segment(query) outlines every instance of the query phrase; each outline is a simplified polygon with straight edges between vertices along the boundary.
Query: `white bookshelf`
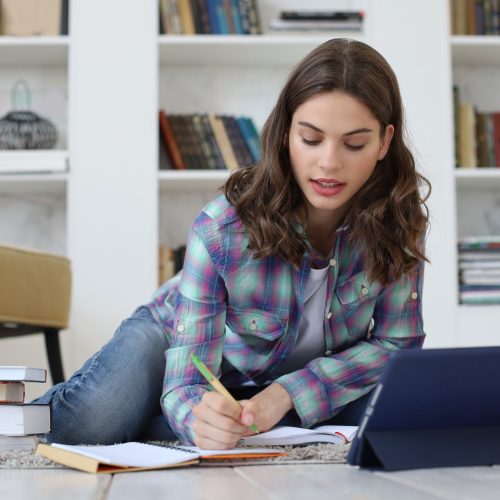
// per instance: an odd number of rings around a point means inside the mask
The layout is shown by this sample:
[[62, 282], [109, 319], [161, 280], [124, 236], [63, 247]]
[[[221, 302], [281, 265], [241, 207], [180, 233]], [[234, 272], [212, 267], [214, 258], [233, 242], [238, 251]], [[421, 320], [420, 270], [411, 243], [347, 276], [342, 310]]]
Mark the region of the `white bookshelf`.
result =
[[[425, 272], [424, 317], [429, 346], [455, 344], [457, 315], [455, 258], [451, 256], [455, 247], [454, 189], [449, 35], [442, 29], [447, 23], [447, 0], [424, 0], [409, 3], [398, 0], [311, 0], [306, 7], [312, 9], [364, 10], [366, 14], [366, 28], [362, 34], [343, 32], [317, 35], [207, 36], [159, 36], [157, 1], [89, 0], [73, 2], [70, 12], [71, 37], [56, 39], [0, 39], [0, 80], [4, 88], [3, 108], [9, 109], [7, 100], [11, 79], [21, 67], [37, 85], [40, 81], [46, 88], [34, 87], [34, 110], [47, 114], [61, 107], [57, 124], [64, 134], [60, 148], [69, 152], [70, 173], [0, 177], [0, 194], [5, 193], [5, 205], [0, 205], [0, 215], [14, 206], [19, 215], [12, 224], [13, 237], [31, 232], [33, 226], [23, 225], [28, 218], [54, 250], [60, 249], [71, 258], [73, 273], [71, 331], [62, 337], [65, 369], [69, 374], [111, 337], [118, 324], [151, 296], [157, 284], [157, 255], [159, 243], [181, 244], [197, 211], [213, 197], [230, 172], [158, 171], [158, 107], [177, 113], [209, 112], [248, 115], [260, 130], [289, 71], [307, 52], [330, 36], [353, 36], [371, 44], [386, 56], [399, 77], [413, 144], [418, 153], [419, 165], [434, 185], [430, 205], [433, 223], [427, 246], [432, 263]], [[264, 26], [281, 8], [304, 9], [304, 0], [259, 0]], [[57, 95], [53, 106], [53, 89], [69, 99], [63, 107]], [[2, 225], [13, 218], [3, 217]]]
[[[473, 102], [480, 112], [500, 111], [500, 36], [461, 36], [451, 35], [450, 40], [453, 83], [459, 86], [462, 101]], [[499, 235], [500, 231], [500, 168], [490, 167], [486, 168], [459, 168], [454, 170], [454, 183], [456, 191], [456, 217], [457, 237]], [[458, 327], [457, 332], [459, 345], [467, 346], [474, 345], [500, 345], [500, 336], [498, 332], [498, 326], [500, 322], [500, 305], [459, 305], [457, 309]]]

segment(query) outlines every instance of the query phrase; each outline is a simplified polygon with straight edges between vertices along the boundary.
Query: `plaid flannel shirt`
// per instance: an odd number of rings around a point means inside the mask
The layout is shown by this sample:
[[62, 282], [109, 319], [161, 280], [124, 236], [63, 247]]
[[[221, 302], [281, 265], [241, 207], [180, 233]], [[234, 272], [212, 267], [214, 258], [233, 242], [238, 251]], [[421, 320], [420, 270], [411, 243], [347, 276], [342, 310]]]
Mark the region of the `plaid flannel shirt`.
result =
[[192, 411], [209, 386], [191, 362], [191, 353], [195, 354], [210, 367], [227, 387], [237, 387], [250, 382], [260, 386], [274, 380], [288, 391], [303, 426], [308, 427], [334, 416], [346, 405], [370, 391], [374, 386], [391, 351], [422, 346], [424, 339], [421, 305], [423, 277], [423, 264], [411, 275], [406, 275], [385, 285], [369, 281], [365, 272], [365, 256], [362, 249], [353, 247], [348, 240], [349, 226], [338, 228], [335, 249], [329, 264], [327, 306], [318, 327], [323, 329], [325, 342], [324, 356], [312, 360], [301, 369], [284, 375], [278, 375], [280, 365], [292, 351], [298, 335], [304, 292], [311, 266], [312, 255], [306, 253], [298, 270], [278, 256], [255, 260], [248, 246], [248, 236], [234, 208], [221, 196], [206, 206], [195, 221], [189, 235], [183, 271], [159, 288], [149, 305], [154, 315], [164, 326], [170, 345], [167, 351], [163, 393], [161, 400], [163, 411], [175, 433], [183, 442], [193, 442], [194, 437], [191, 430]]

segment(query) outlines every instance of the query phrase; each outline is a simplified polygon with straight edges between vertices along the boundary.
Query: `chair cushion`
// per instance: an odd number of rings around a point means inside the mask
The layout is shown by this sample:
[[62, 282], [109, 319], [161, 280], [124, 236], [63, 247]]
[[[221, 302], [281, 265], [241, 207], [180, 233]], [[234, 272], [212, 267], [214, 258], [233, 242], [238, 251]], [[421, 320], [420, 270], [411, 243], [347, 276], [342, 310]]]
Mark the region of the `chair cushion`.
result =
[[68, 323], [71, 295], [71, 270], [69, 258], [16, 247], [0, 245], [0, 323], [15, 323], [48, 327], [63, 328], [67, 327]]

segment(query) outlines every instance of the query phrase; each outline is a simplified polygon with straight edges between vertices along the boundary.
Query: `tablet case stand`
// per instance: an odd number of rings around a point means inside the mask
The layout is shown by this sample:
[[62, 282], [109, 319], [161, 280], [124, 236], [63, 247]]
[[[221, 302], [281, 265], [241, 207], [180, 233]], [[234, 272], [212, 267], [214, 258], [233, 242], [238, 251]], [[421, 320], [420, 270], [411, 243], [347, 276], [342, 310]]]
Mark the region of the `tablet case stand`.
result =
[[389, 471], [408, 469], [459, 466], [486, 465], [500, 464], [500, 427], [490, 427], [429, 429], [382, 431], [366, 431], [358, 444], [357, 457], [353, 457], [355, 463], [361, 463], [364, 467], [381, 469]]

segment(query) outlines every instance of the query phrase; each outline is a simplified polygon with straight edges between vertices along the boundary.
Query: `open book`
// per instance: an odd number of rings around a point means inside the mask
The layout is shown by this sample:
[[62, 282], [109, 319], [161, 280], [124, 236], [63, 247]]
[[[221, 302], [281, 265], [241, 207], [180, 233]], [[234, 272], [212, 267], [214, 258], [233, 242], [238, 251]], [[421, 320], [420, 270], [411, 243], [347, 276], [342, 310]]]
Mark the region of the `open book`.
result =
[[350, 442], [354, 437], [358, 428], [357, 426], [331, 425], [323, 425], [310, 429], [287, 426], [281, 426], [273, 428], [269, 431], [247, 437], [241, 438], [241, 444], [248, 446], [252, 445], [262, 446], [295, 445], [319, 442], [344, 444]]
[[87, 472], [100, 473], [111, 473], [170, 468], [181, 466], [195, 465], [204, 461], [217, 460], [266, 458], [287, 455], [281, 450], [254, 448], [249, 449], [239, 448], [228, 450], [203, 450], [199, 448], [190, 446], [165, 446], [134, 442], [102, 446], [76, 446], [53, 443], [49, 445], [40, 443], [37, 448], [36, 453], [64, 465]]

